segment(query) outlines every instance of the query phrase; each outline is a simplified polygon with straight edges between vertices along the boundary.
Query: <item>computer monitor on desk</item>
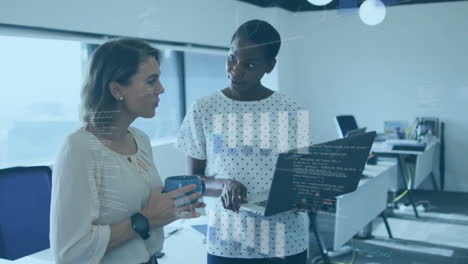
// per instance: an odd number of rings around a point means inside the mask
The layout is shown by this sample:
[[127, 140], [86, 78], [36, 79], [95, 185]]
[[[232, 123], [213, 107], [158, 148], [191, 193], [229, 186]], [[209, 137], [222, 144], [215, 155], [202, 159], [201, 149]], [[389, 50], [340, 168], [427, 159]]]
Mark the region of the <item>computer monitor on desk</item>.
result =
[[[359, 128], [357, 123], [356, 120], [353, 115], [338, 115], [335, 119], [335, 124], [338, 134], [339, 138], [342, 138], [360, 134], [366, 132], [366, 127]], [[377, 142], [382, 142], [386, 140], [386, 138], [384, 134], [377, 134], [376, 138], [373, 140]]]
[[342, 138], [346, 137], [347, 133], [350, 131], [358, 129], [358, 126], [356, 121], [353, 115], [337, 115], [335, 119], [335, 123], [339, 137]]

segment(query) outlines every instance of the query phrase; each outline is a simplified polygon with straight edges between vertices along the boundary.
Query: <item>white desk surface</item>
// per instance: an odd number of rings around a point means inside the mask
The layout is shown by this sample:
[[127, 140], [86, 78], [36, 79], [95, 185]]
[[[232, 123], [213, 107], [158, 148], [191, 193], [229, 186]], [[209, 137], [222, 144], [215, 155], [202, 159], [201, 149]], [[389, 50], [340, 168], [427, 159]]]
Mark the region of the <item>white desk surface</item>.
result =
[[[53, 259], [52, 253], [51, 253], [50, 249], [46, 249], [44, 250], [28, 256], [23, 257], [14, 261], [10, 262], [10, 264], [54, 264], [55, 262]], [[4, 264], [1, 261], [0, 264]]]
[[[206, 246], [203, 242], [203, 236], [191, 227], [191, 225], [196, 225], [207, 224], [207, 216], [202, 216], [196, 219], [184, 220], [176, 221], [165, 227], [165, 234], [177, 228], [182, 228], [181, 230], [165, 239], [163, 251], [166, 255], [157, 261], [161, 264], [180, 264], [187, 263], [189, 259], [191, 263], [206, 263]], [[31, 255], [13, 261], [0, 259], [0, 264], [56, 264], [49, 248]]]
[[207, 259], [207, 255], [206, 244], [204, 244], [204, 236], [190, 226], [192, 225], [198, 225], [207, 224], [208, 220], [208, 216], [202, 216], [196, 219], [184, 220], [186, 221], [180, 220], [172, 223], [165, 228], [167, 233], [176, 228], [182, 227], [182, 230], [165, 239], [163, 251], [165, 253], [164, 257], [157, 260], [161, 264], [172, 264], [195, 263], [206, 263]]

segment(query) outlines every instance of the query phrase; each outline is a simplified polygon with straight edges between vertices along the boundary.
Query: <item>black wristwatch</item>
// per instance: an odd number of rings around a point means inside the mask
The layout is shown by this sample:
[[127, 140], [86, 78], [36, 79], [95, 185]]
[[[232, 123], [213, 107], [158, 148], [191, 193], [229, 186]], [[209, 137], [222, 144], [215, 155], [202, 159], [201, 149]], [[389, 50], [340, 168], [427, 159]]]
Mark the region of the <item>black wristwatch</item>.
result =
[[143, 240], [147, 240], [150, 237], [149, 232], [149, 224], [148, 220], [145, 216], [140, 213], [135, 213], [135, 214], [131, 216], [131, 221], [132, 229], [137, 233], [138, 233]]

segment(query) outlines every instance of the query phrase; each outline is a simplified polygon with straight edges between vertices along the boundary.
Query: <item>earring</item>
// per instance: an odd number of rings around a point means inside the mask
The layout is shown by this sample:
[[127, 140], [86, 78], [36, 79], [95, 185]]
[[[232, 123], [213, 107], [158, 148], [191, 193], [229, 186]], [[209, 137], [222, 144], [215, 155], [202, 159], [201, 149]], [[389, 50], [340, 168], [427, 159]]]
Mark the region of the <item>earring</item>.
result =
[[123, 97], [120, 97], [119, 100], [122, 101], [123, 101]]

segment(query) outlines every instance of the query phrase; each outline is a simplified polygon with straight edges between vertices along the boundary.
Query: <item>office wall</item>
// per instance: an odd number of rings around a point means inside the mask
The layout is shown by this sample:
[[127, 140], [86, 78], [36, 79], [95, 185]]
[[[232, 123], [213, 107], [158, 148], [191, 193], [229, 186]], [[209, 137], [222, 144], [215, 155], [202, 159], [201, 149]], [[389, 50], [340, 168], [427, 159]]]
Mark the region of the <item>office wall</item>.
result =
[[387, 8], [387, 15], [383, 23], [374, 27], [363, 25], [357, 13], [340, 17], [336, 11], [303, 13], [289, 21], [301, 38], [290, 44], [292, 48], [287, 61], [281, 65], [280, 80], [280, 90], [289, 94], [311, 110], [312, 139], [316, 142], [334, 139], [337, 135], [333, 120], [337, 114], [354, 114], [360, 126], [383, 131], [383, 120], [412, 120], [418, 116], [436, 116], [446, 122], [446, 190], [468, 192], [468, 165], [466, 155], [468, 148], [468, 119], [466, 115], [468, 108], [468, 35], [466, 31], [468, 24], [468, 2], [451, 3], [400, 6]]
[[188, 160], [185, 154], [175, 148], [173, 143], [169, 142], [157, 146], [153, 148], [154, 160], [159, 173], [163, 180], [169, 176], [180, 175], [185, 175], [188, 171]]
[[227, 0], [144, 0], [128, 1], [124, 0], [104, 1], [94, 1], [90, 0], [76, 1], [45, 0], [41, 1], [15, 0], [3, 0], [0, 5], [0, 23], [40, 27], [83, 32], [148, 38], [155, 39], [225, 46], [235, 26], [243, 19], [254, 15], [255, 10], [248, 5]]

